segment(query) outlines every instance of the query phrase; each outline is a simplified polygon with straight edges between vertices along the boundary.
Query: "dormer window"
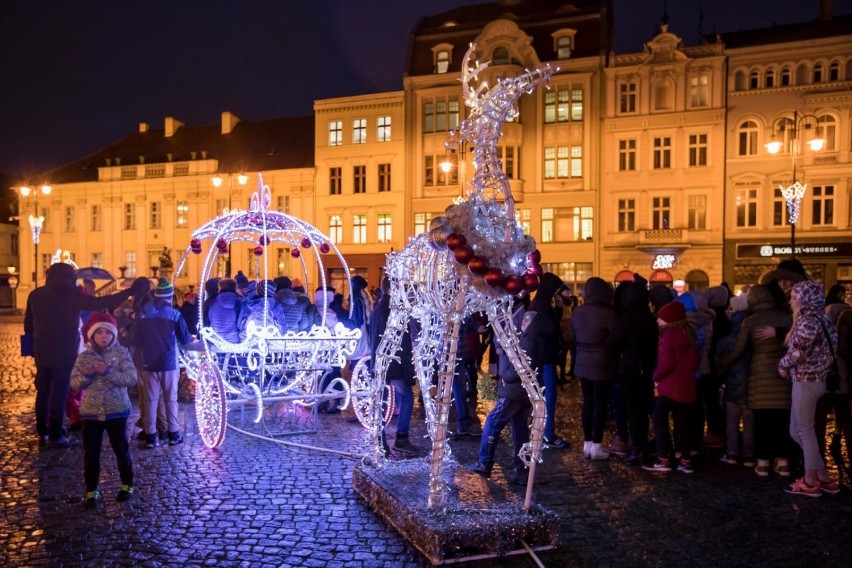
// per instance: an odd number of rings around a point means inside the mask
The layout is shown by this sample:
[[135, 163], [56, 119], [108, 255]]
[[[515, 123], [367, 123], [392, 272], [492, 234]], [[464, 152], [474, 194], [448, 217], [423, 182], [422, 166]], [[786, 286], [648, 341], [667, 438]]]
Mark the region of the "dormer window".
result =
[[554, 42], [554, 50], [557, 56], [557, 59], [569, 59], [574, 48], [576, 30], [564, 29], [556, 32], [552, 35]]
[[497, 65], [506, 65], [510, 63], [510, 59], [508, 50], [504, 47], [498, 47], [494, 49], [492, 57], [492, 64], [496, 66]]
[[449, 69], [450, 56], [450, 52], [446, 50], [440, 50], [435, 55], [435, 72], [439, 74], [447, 73]]

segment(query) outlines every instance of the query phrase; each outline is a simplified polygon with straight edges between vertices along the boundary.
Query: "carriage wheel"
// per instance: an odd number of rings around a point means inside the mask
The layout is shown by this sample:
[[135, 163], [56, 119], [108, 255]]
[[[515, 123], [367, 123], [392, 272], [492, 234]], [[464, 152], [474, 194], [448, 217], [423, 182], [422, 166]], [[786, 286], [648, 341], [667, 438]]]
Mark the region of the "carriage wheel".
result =
[[226, 398], [224, 386], [221, 375], [215, 364], [205, 360], [199, 365], [195, 406], [196, 410], [196, 417], [201, 437], [206, 446], [210, 448], [218, 447], [224, 441], [226, 425]]
[[[362, 425], [366, 427], [370, 424], [373, 408], [373, 393], [372, 388], [373, 378], [368, 368], [370, 356], [360, 359], [354, 368], [352, 377], [351, 396], [354, 411]], [[391, 385], [384, 384], [383, 389], [382, 410], [383, 424], [388, 424], [392, 418], [395, 401], [395, 392]]]

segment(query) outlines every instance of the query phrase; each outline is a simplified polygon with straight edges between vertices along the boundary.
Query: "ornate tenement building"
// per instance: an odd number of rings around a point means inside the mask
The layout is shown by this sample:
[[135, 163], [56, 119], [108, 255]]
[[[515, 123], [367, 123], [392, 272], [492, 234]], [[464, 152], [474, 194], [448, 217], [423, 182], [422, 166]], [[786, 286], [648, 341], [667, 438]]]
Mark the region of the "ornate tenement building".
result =
[[[190, 126], [168, 117], [160, 130], [141, 125], [139, 131], [103, 150], [23, 184], [51, 183], [53, 193], [39, 198], [38, 208], [46, 220], [39, 252], [39, 279], [55, 250], [69, 250], [80, 265], [96, 265], [127, 276], [151, 274], [165, 245], [176, 257], [188, 246], [191, 230], [229, 207], [246, 207], [260, 172], [273, 191], [273, 207], [306, 220], [333, 238], [352, 269], [377, 285], [386, 252], [400, 249], [463, 192], [474, 171], [468, 146], [449, 153], [443, 143], [465, 115], [459, 80], [462, 57], [474, 41], [478, 60], [493, 62], [485, 77], [489, 81], [547, 63], [561, 67], [548, 89], [521, 98], [518, 118], [505, 125], [501, 150], [521, 223], [540, 245], [544, 266], [578, 288], [593, 274], [615, 282], [623, 271], [635, 272], [686, 287], [754, 282], [764, 270], [789, 254], [790, 230], [776, 187], [792, 181], [789, 129], [778, 133], [788, 144], [777, 157], [763, 148], [784, 115], [815, 116], [828, 141], [820, 154], [798, 153], [795, 176], [808, 184], [797, 232], [800, 258], [827, 285], [839, 280], [852, 286], [850, 219], [852, 59], [852, 17], [827, 18], [809, 23], [709, 37], [699, 46], [685, 46], [674, 29], [663, 26], [639, 54], [613, 54], [610, 4], [596, 1], [520, 0], [478, 5], [423, 18], [411, 34], [402, 90], [315, 101], [313, 117], [248, 122], [226, 112], [214, 126]], [[26, 218], [36, 205], [33, 195], [19, 198], [21, 214], [19, 306], [31, 289], [34, 251]], [[301, 265], [282, 247], [270, 264], [275, 274], [297, 275]], [[252, 274], [251, 250], [234, 248], [230, 270]], [[176, 281], [181, 289], [197, 284], [200, 258], [194, 256]], [[329, 279], [340, 286], [340, 266], [329, 264]], [[223, 260], [215, 271], [224, 275], [228, 266]]]

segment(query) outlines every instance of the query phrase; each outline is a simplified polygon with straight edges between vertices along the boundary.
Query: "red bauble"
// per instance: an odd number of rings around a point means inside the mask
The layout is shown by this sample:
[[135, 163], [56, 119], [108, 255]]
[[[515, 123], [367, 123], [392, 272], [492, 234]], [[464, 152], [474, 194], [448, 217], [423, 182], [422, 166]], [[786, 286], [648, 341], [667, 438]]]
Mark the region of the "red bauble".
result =
[[200, 239], [195, 238], [191, 240], [191, 248], [199, 248], [201, 247], [201, 243]]
[[258, 241], [261, 246], [264, 246], [269, 244], [270, 240], [267, 236], [261, 236]]
[[468, 268], [471, 273], [478, 276], [482, 276], [490, 269], [489, 263], [487, 258], [480, 256], [473, 256], [468, 264]]
[[523, 281], [520, 276], [513, 274], [506, 277], [503, 284], [504, 289], [509, 293], [514, 295], [520, 292], [524, 287]]
[[299, 258], [301, 255], [301, 253], [298, 248], [295, 248], [291, 249], [290, 253], [293, 258]]
[[453, 253], [454, 259], [457, 263], [467, 265], [471, 261], [474, 256], [473, 250], [469, 245], [462, 244], [455, 249]]
[[529, 292], [534, 292], [539, 287], [540, 281], [538, 275], [531, 273], [527, 273], [522, 277], [523, 283], [523, 288]]
[[538, 275], [536, 276], [541, 276], [543, 273], [543, 269], [541, 265], [537, 263], [533, 263], [528, 269], [527, 273]]
[[263, 254], [263, 247], [259, 246], [258, 246], [254, 248], [254, 254], [259, 257], [260, 256]]
[[458, 247], [466, 245], [466, 239], [463, 235], [456, 233], [452, 233], [447, 237], [446, 242], [447, 248], [452, 251], [455, 251]]
[[328, 243], [324, 242], [320, 244], [319, 249], [321, 253], [325, 254], [329, 252], [330, 251], [330, 247]]
[[219, 239], [216, 244], [216, 245], [220, 252], [226, 252], [228, 248], [228, 242], [223, 239]]
[[311, 248], [312, 244], [309, 238], [305, 237], [301, 239], [301, 243], [300, 243], [303, 248]]
[[541, 261], [541, 254], [539, 250], [535, 249], [528, 255], [528, 259], [531, 263], [535, 264], [539, 264]]
[[503, 271], [498, 268], [490, 268], [486, 273], [484, 277], [486, 284], [493, 288], [498, 288], [503, 284], [504, 278]]

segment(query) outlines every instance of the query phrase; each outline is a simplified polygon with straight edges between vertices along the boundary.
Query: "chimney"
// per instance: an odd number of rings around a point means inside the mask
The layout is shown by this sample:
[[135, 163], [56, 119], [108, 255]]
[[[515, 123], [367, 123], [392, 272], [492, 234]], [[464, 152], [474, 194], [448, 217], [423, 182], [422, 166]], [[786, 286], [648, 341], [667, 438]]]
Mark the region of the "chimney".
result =
[[140, 122], [139, 125], [139, 133], [146, 133], [149, 131], [149, 127], [148, 123], [144, 122]]
[[166, 117], [164, 126], [165, 128], [165, 137], [172, 137], [175, 133], [183, 124], [183, 123], [179, 121], [172, 117]]
[[820, 0], [820, 13], [819, 17], [820, 21], [826, 22], [831, 20], [833, 15], [833, 0]]
[[239, 117], [238, 117], [230, 112], [226, 111], [221, 113], [221, 134], [229, 134], [240, 121]]

